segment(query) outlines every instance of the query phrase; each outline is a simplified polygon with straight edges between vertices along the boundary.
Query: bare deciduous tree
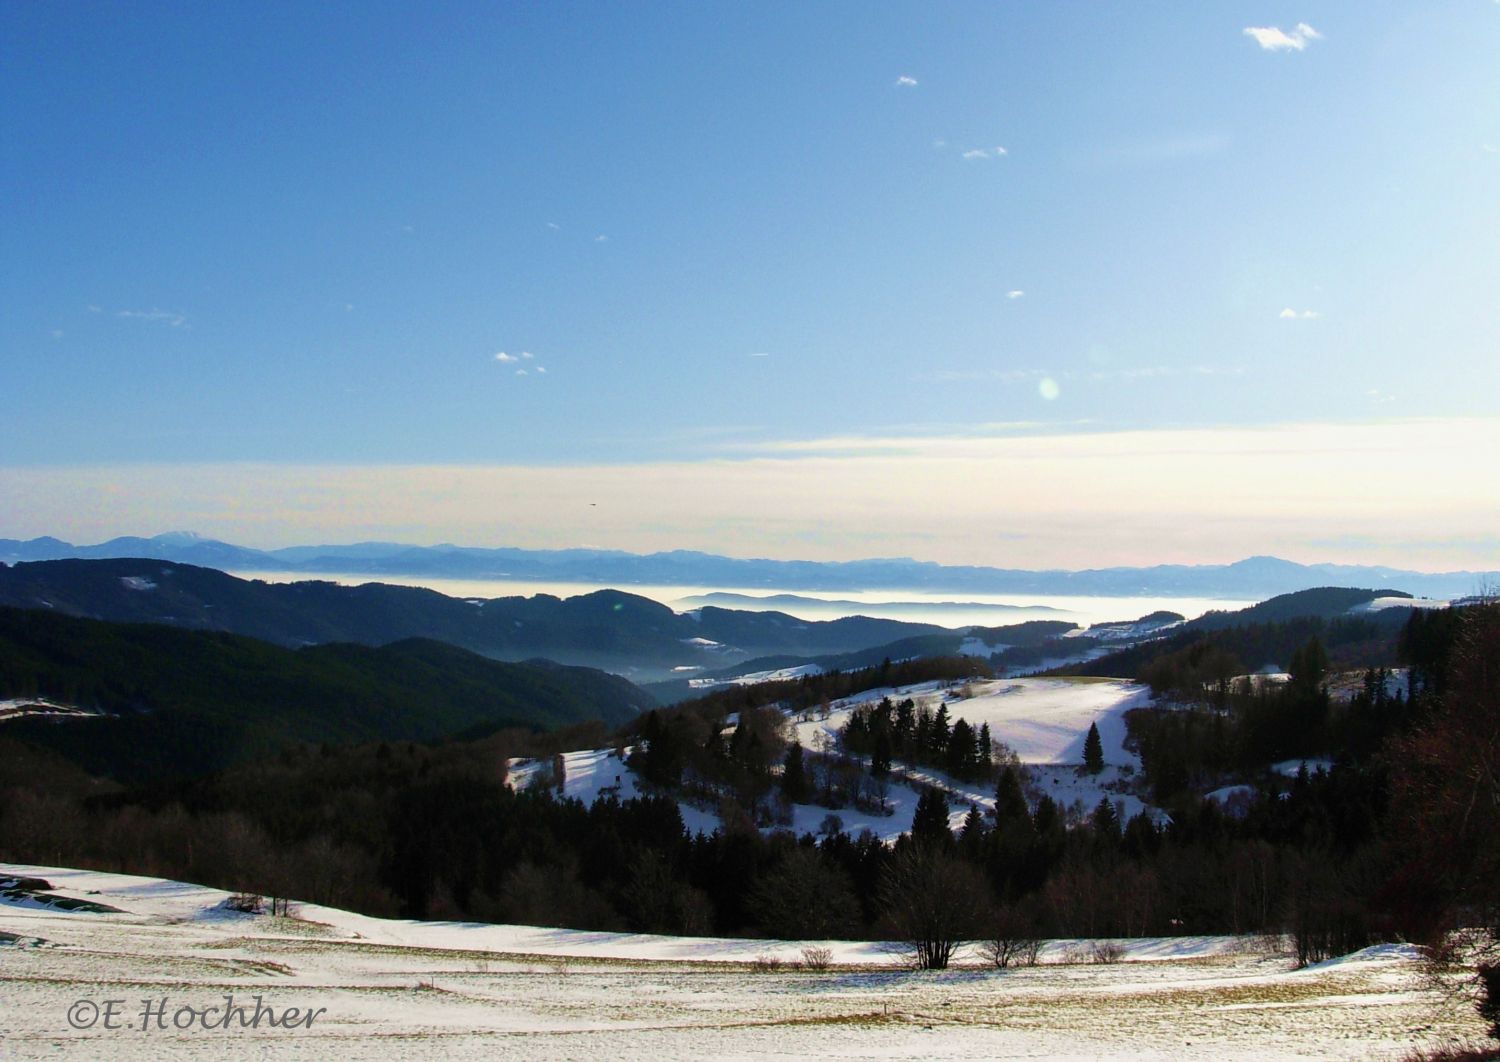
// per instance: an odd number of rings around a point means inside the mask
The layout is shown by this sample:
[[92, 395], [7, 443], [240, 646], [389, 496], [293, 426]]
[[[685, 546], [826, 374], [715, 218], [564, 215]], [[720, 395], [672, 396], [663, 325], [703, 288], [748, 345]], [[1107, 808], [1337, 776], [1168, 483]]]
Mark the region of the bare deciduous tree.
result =
[[911, 965], [919, 969], [945, 969], [962, 946], [981, 935], [990, 901], [988, 887], [974, 868], [932, 846], [908, 843], [892, 858], [880, 888], [880, 901], [887, 927], [905, 950]]

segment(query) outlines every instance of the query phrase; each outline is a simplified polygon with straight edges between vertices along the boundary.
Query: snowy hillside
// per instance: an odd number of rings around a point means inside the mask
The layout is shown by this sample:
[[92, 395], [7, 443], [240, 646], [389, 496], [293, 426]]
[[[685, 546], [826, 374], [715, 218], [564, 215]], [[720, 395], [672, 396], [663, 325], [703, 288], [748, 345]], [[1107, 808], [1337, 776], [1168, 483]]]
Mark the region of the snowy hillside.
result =
[[[999, 680], [964, 683], [930, 682], [899, 688], [878, 688], [830, 704], [828, 713], [804, 714], [790, 724], [790, 735], [814, 756], [836, 745], [838, 734], [855, 709], [890, 697], [894, 700], [910, 697], [934, 709], [946, 703], [951, 719], [964, 718], [976, 727], [988, 723], [994, 739], [1010, 747], [1030, 770], [1033, 799], [1045, 793], [1066, 810], [1087, 811], [1107, 798], [1128, 818], [1147, 808], [1135, 795], [1120, 791], [1139, 768], [1139, 759], [1124, 749], [1126, 711], [1150, 703], [1148, 688], [1120, 680], [1048, 678]], [[994, 806], [993, 786], [957, 781], [934, 769], [899, 766], [888, 787], [888, 816], [848, 806], [836, 810], [813, 804], [794, 804], [790, 829], [797, 833], [818, 833], [830, 814], [837, 817], [840, 827], [853, 835], [867, 829], [887, 842], [910, 830], [918, 796], [916, 785], [937, 785], [950, 792], [950, 823], [957, 830], [972, 803], [989, 812]], [[613, 750], [585, 750], [564, 754], [564, 795], [590, 803], [601, 794], [627, 799], [640, 792], [638, 777]], [[1107, 768], [1097, 776], [1078, 775], [1084, 740], [1091, 724], [1099, 726]], [[556, 782], [549, 762], [515, 761], [509, 777], [514, 788]], [[711, 832], [721, 824], [715, 810], [679, 803], [686, 827], [692, 832]]]
[[[1471, 1008], [1440, 1009], [1441, 993], [1421, 977], [1412, 948], [1386, 945], [1302, 971], [1262, 939], [1226, 937], [1121, 940], [1123, 962], [1091, 963], [1092, 941], [1049, 941], [1038, 966], [996, 970], [970, 964], [941, 973], [908, 973], [880, 942], [827, 942], [831, 967], [824, 972], [796, 968], [809, 942], [683, 938], [494, 925], [386, 920], [295, 902], [288, 918], [230, 911], [223, 890], [158, 879], [51, 867], [0, 865], [0, 874], [44, 879], [47, 896], [108, 906], [116, 913], [71, 911], [0, 896], [0, 971], [5, 979], [0, 1031], [6, 1057], [151, 1060], [198, 1057], [467, 1059], [484, 1057], [684, 1059], [774, 1057], [990, 1058], [1359, 1059], [1397, 1059], [1413, 1045], [1479, 1033]], [[297, 1026], [212, 1027], [227, 1005], [284, 1017], [296, 1007]], [[148, 1003], [164, 1020], [141, 1021]], [[103, 1016], [113, 999], [115, 1029]]]

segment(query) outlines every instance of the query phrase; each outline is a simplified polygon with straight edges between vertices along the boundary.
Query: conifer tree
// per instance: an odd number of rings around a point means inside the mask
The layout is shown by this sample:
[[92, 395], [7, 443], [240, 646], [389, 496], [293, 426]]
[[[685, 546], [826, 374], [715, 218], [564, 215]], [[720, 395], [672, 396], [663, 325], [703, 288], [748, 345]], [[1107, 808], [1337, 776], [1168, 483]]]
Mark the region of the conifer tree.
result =
[[809, 795], [809, 787], [805, 768], [803, 750], [800, 743], [794, 742], [789, 745], [784, 762], [784, 767], [781, 782], [781, 788], [787, 799], [793, 803], [806, 803]]
[[916, 722], [914, 700], [906, 697], [896, 708], [895, 729], [895, 740], [896, 748], [903, 757], [910, 759], [912, 754]]
[[955, 724], [948, 742], [946, 761], [947, 770], [956, 778], [966, 778], [972, 775], [974, 766], [975, 752], [972, 728], [965, 720], [959, 719]]
[[1091, 723], [1084, 745], [1084, 766], [1087, 773], [1096, 775], [1102, 772], [1104, 765], [1102, 742], [1096, 723]]
[[1092, 823], [1096, 837], [1102, 841], [1119, 842], [1121, 834], [1121, 829], [1118, 815], [1108, 798], [1102, 798], [1094, 810], [1092, 817]]
[[879, 779], [888, 775], [891, 769], [893, 752], [891, 740], [888, 731], [880, 729], [875, 736], [871, 760], [871, 774]]
[[1018, 773], [1013, 766], [1007, 765], [1002, 772], [997, 786], [995, 812], [998, 827], [1002, 827], [1014, 821], [1029, 820], [1030, 816]]
[[942, 790], [930, 788], [923, 791], [919, 798], [914, 814], [911, 832], [912, 840], [919, 845], [928, 846], [949, 847], [953, 839], [949, 821], [949, 809], [946, 795]]
[[986, 831], [983, 813], [979, 809], [977, 804], [972, 803], [959, 832], [958, 845], [961, 853], [972, 861], [977, 861], [984, 842]]

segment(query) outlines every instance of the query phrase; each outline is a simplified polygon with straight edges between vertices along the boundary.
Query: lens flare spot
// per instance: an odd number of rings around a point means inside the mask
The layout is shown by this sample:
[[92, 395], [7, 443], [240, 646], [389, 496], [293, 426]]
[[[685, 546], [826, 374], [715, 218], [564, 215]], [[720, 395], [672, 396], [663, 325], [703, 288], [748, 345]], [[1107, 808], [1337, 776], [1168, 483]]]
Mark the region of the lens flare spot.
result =
[[1038, 393], [1044, 399], [1050, 401], [1057, 399], [1060, 394], [1060, 387], [1056, 380], [1050, 377], [1043, 377], [1038, 384]]

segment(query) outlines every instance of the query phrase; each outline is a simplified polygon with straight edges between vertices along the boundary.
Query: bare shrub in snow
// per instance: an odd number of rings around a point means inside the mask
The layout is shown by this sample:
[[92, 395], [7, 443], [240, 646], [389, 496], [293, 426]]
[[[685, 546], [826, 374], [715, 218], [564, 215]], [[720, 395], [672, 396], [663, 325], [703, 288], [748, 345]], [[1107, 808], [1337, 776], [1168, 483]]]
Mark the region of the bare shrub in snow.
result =
[[822, 972], [830, 968], [832, 960], [832, 950], [826, 947], [810, 946], [804, 946], [801, 951], [803, 967], [811, 971]]
[[1114, 964], [1122, 961], [1125, 955], [1125, 948], [1117, 942], [1101, 940], [1093, 942], [1089, 950], [1089, 961], [1095, 964]]
[[991, 923], [989, 938], [981, 942], [978, 948], [986, 960], [996, 967], [1001, 968], [1013, 966], [1033, 966], [1037, 964], [1042, 942], [1036, 934], [1030, 919], [1012, 908], [1000, 910]]

